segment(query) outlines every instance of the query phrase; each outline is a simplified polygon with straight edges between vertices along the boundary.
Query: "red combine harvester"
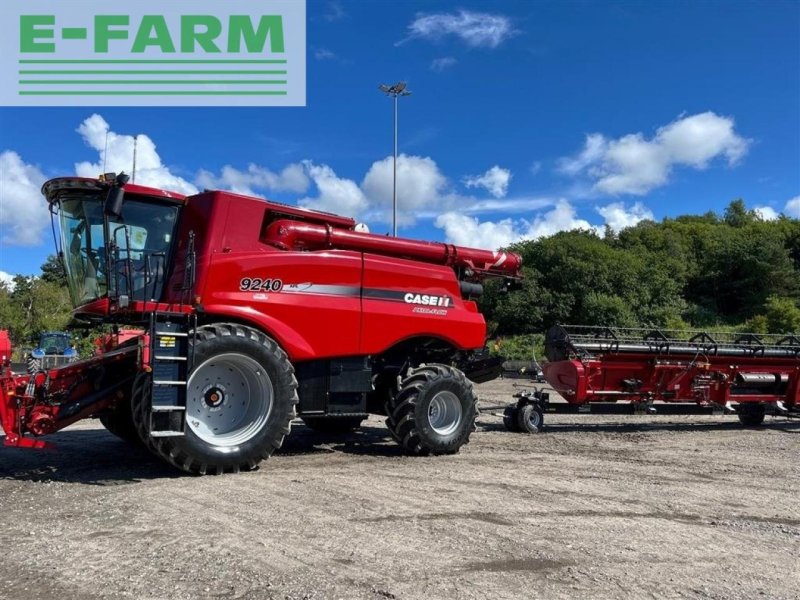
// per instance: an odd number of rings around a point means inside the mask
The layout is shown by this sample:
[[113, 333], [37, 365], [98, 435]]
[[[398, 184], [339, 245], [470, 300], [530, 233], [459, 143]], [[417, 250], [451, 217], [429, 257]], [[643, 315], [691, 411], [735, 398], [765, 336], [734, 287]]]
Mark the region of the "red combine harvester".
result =
[[761, 425], [766, 414], [789, 417], [800, 417], [800, 339], [795, 335], [779, 336], [725, 333], [686, 332], [577, 326], [555, 326], [548, 331], [545, 342], [548, 362], [544, 367], [544, 374], [549, 384], [567, 401], [566, 405], [549, 404], [548, 393], [537, 390], [517, 394], [518, 404], [506, 409], [506, 425], [513, 430], [536, 431], [541, 427], [545, 410], [572, 412], [640, 412], [673, 414], [721, 411], [737, 414], [742, 424], [748, 426]]
[[351, 431], [370, 413], [385, 414], [390, 433], [410, 454], [456, 453], [474, 430], [476, 399], [471, 383], [492, 379], [501, 372], [501, 361], [482, 354], [487, 326], [475, 303], [486, 277], [518, 279], [522, 260], [516, 255], [361, 233], [352, 219], [224, 192], [206, 191], [190, 197], [128, 183], [128, 176], [109, 174], [98, 179], [60, 178], [45, 183], [42, 190], [61, 229], [61, 248], [76, 316], [84, 320], [143, 328], [144, 334], [103, 341], [99, 355], [64, 367], [14, 377], [6, 367], [0, 379], [0, 416], [7, 446], [40, 447], [45, 443], [32, 437], [52, 433], [80, 419], [97, 415], [109, 430], [132, 443], [143, 445], [165, 460], [188, 473], [216, 473], [252, 468], [279, 448], [297, 414], [310, 428], [327, 431]]

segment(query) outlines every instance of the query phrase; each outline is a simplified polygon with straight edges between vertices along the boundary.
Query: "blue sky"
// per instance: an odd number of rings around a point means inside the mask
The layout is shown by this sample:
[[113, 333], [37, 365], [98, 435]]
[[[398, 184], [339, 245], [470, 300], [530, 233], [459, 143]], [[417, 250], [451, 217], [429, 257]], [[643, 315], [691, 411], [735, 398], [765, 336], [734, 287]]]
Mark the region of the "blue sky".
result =
[[308, 0], [307, 106], [303, 108], [0, 108], [0, 273], [35, 273], [52, 248], [47, 212], [36, 190], [43, 179], [58, 175], [100, 172], [99, 142], [108, 127], [114, 134], [109, 169], [124, 169], [133, 135], [139, 135], [143, 182], [187, 190], [206, 187], [233, 188], [280, 200], [358, 216], [379, 233], [389, 231], [391, 103], [377, 91], [378, 84], [406, 80], [413, 95], [400, 101], [400, 168], [401, 235], [490, 247], [573, 227], [622, 227], [642, 219], [721, 210], [739, 196], [769, 219], [781, 213], [800, 218], [800, 4], [793, 2], [447, 2]]

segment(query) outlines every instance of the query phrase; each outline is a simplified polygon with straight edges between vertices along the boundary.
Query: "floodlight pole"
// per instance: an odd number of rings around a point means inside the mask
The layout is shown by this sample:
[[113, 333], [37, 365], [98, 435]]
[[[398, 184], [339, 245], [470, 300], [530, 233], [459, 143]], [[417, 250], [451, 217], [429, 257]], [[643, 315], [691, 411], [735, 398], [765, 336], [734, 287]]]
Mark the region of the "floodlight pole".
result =
[[397, 237], [397, 169], [398, 147], [398, 96], [411, 96], [411, 92], [407, 90], [405, 82], [399, 82], [391, 86], [380, 85], [379, 89], [393, 100], [393, 195], [392, 204], [393, 208], [392, 231], [393, 237]]
[[398, 146], [398, 94], [393, 94], [393, 119], [394, 125], [393, 129], [394, 133], [393, 170], [393, 208], [392, 231], [393, 237], [397, 237], [397, 168]]

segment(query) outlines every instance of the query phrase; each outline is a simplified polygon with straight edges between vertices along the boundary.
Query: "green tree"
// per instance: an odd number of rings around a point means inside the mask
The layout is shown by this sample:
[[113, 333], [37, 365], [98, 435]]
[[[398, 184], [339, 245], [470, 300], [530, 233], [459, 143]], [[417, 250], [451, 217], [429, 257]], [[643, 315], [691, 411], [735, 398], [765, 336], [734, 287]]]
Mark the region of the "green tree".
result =
[[58, 256], [53, 255], [49, 255], [45, 263], [41, 265], [41, 277], [44, 281], [57, 284], [66, 288], [67, 284], [67, 280], [62, 261]]
[[794, 299], [775, 296], [771, 296], [767, 301], [765, 305], [765, 315], [768, 329], [770, 333], [780, 334], [789, 333], [800, 333], [800, 311]]
[[733, 227], [741, 227], [757, 220], [758, 216], [755, 211], [747, 209], [744, 201], [740, 198], [732, 201], [725, 210], [724, 217], [724, 222]]

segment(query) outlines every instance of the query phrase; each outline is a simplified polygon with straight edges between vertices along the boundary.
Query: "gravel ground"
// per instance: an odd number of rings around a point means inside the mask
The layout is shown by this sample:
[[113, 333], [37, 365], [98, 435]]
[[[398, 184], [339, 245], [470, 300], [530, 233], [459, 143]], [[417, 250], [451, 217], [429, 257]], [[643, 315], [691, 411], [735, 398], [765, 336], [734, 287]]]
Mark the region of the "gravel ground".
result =
[[[0, 448], [0, 547], [0, 599], [165, 598], [458, 599], [509, 598], [800, 598], [800, 423], [775, 419], [754, 430], [742, 430], [735, 418], [715, 416], [645, 416], [547, 415], [547, 431], [534, 436], [505, 432], [499, 417], [484, 411], [469, 445], [453, 457], [415, 458], [402, 455], [375, 416], [356, 435], [323, 437], [298, 424], [280, 452], [254, 472], [216, 477], [186, 477], [106, 433], [96, 421], [88, 421], [50, 437], [59, 447], [49, 452]], [[485, 404], [505, 403], [512, 392], [512, 381], [498, 381], [476, 387]]]

